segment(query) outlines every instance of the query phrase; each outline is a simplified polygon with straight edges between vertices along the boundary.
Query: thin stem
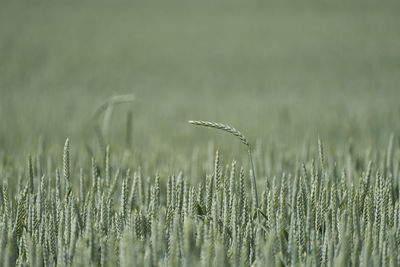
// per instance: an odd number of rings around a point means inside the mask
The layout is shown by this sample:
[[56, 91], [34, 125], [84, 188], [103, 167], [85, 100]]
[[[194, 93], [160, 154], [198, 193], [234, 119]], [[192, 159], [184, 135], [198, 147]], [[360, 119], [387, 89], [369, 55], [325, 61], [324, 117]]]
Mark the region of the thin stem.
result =
[[255, 200], [257, 215], [258, 224], [262, 225], [261, 224], [258, 209], [259, 208], [258, 203], [258, 198], [256, 182], [256, 180], [254, 166], [251, 151], [250, 146], [248, 146], [248, 153], [251, 166], [252, 170], [253, 187], [255, 195]]

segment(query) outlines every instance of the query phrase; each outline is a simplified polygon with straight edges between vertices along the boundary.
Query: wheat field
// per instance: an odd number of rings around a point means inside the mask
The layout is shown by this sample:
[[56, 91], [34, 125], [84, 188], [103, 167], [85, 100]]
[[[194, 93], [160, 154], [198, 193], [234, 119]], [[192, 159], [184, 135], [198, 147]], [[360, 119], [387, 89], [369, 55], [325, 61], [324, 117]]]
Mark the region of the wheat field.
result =
[[3, 0], [0, 4], [0, 266], [303, 266], [400, 266], [400, 35], [399, 2], [390, 0], [306, 1], [180, 1], [81, 1], [57, 2], [46, 0], [31, 2]]

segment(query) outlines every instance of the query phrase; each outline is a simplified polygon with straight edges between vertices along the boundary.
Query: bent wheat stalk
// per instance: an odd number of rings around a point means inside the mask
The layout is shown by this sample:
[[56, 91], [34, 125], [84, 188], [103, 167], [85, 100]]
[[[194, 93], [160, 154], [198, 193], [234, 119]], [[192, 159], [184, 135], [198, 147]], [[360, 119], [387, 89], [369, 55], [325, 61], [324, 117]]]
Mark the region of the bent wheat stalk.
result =
[[102, 112], [107, 111], [107, 109], [112, 108], [116, 105], [120, 104], [125, 103], [131, 102], [135, 100], [135, 95], [131, 94], [126, 94], [128, 95], [120, 95], [114, 96], [108, 99], [99, 106], [98, 106], [93, 115], [94, 118], [98, 118]]
[[[97, 108], [93, 114], [92, 118], [93, 118], [94, 123], [93, 127], [95, 132], [98, 137], [100, 145], [105, 148], [104, 139], [104, 135], [106, 135], [108, 131], [111, 120], [112, 115], [115, 107], [120, 104], [127, 103], [131, 102], [135, 100], [135, 95], [131, 94], [126, 94], [128, 95], [120, 95], [114, 96], [108, 99], [99, 106]], [[101, 130], [100, 127], [98, 123], [98, 119], [102, 113], [104, 113], [103, 124], [103, 126]]]
[[252, 157], [251, 148], [249, 143], [247, 139], [241, 132], [234, 128], [228, 125], [216, 122], [202, 121], [189, 120], [188, 123], [195, 125], [223, 130], [237, 137], [241, 140], [241, 142], [247, 146], [249, 159], [251, 165], [252, 171], [253, 188], [255, 196], [255, 201], [257, 212], [257, 220], [259, 225], [261, 225], [258, 209], [259, 208], [258, 203], [258, 199], [256, 181], [254, 166]]

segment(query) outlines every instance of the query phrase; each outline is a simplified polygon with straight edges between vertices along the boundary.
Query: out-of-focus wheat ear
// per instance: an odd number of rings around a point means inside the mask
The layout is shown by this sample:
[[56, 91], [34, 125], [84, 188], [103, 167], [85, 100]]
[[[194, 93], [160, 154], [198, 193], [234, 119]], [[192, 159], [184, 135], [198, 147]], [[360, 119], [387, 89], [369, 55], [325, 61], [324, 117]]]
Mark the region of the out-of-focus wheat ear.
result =
[[322, 172], [321, 184], [323, 181], [325, 184], [325, 178], [326, 180], [325, 173], [325, 160], [323, 144], [319, 136], [318, 139], [318, 144], [319, 158], [321, 166]]
[[29, 181], [30, 193], [33, 194], [34, 190], [34, 177], [33, 170], [32, 159], [31, 155], [29, 155], [28, 160], [28, 173]]
[[121, 211], [122, 219], [124, 222], [125, 224], [125, 220], [127, 219], [127, 213], [128, 195], [127, 178], [126, 178], [122, 180], [121, 198]]
[[219, 193], [221, 188], [221, 179], [220, 162], [219, 151], [217, 150], [216, 152], [214, 164], [214, 178], [216, 190], [217, 193]]
[[389, 140], [386, 156], [385, 177], [392, 173], [393, 169], [392, 170], [393, 157], [392, 159], [393, 149], [394, 133], [391, 133]]
[[69, 182], [70, 180], [70, 162], [69, 149], [70, 151], [69, 144], [69, 138], [67, 138], [65, 142], [64, 148], [63, 159], [63, 164], [64, 176], [65, 180]]
[[97, 170], [97, 166], [96, 162], [94, 158], [91, 159], [92, 175], [92, 186], [94, 190], [95, 193], [97, 189], [97, 174], [98, 176]]
[[324, 156], [323, 145], [321, 140], [319, 136], [318, 138], [318, 149], [320, 162], [322, 166], [322, 168], [324, 168], [324, 164], [325, 160]]
[[106, 181], [106, 185], [108, 188], [111, 179], [111, 175], [110, 158], [110, 147], [108, 144], [106, 148], [105, 165], [105, 173]]
[[84, 177], [83, 172], [83, 168], [80, 168], [79, 183], [79, 199], [80, 203], [83, 203], [84, 201], [84, 180], [83, 182]]
[[26, 197], [28, 189], [28, 186], [26, 186], [24, 191], [19, 197], [17, 205], [16, 221], [14, 227], [14, 231], [17, 239], [18, 241], [21, 237], [25, 223], [26, 217]]
[[160, 191], [161, 191], [160, 188], [160, 176], [158, 172], [157, 172], [156, 176], [155, 185], [155, 207], [156, 205], [157, 209], [160, 204], [160, 198], [161, 200]]

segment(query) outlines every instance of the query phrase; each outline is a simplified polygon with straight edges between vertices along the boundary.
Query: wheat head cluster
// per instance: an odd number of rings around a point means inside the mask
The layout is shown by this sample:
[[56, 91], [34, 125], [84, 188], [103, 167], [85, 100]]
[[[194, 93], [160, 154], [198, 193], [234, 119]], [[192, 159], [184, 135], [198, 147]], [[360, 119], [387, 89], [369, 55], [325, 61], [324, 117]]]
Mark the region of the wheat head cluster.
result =
[[[341, 161], [344, 166], [338, 165], [334, 157], [324, 153], [323, 143], [318, 139], [318, 153], [307, 162], [303, 162], [279, 176], [256, 178], [256, 170], [249, 141], [241, 132], [225, 124], [205, 121], [189, 121], [190, 124], [218, 129], [236, 136], [247, 148], [250, 164], [241, 166], [235, 161], [224, 165], [218, 149], [213, 158], [214, 165], [196, 185], [188, 174], [181, 172], [163, 177], [156, 173], [144, 173], [140, 167], [122, 168], [112, 158], [111, 148], [107, 146], [103, 159], [92, 158], [90, 168], [72, 167], [69, 138], [65, 143], [63, 151], [62, 174], [57, 167], [48, 173], [40, 158], [46, 156], [27, 157], [27, 167], [20, 172], [18, 182], [11, 182], [11, 178], [2, 180], [0, 194], [0, 266], [285, 266], [400, 266], [400, 218], [399, 195], [399, 150], [395, 149], [393, 134], [383, 157], [377, 157], [374, 162], [350, 149]], [[265, 160], [258, 154], [256, 163]], [[261, 190], [261, 198], [258, 200], [257, 190]], [[271, 164], [278, 164], [270, 158]]]

